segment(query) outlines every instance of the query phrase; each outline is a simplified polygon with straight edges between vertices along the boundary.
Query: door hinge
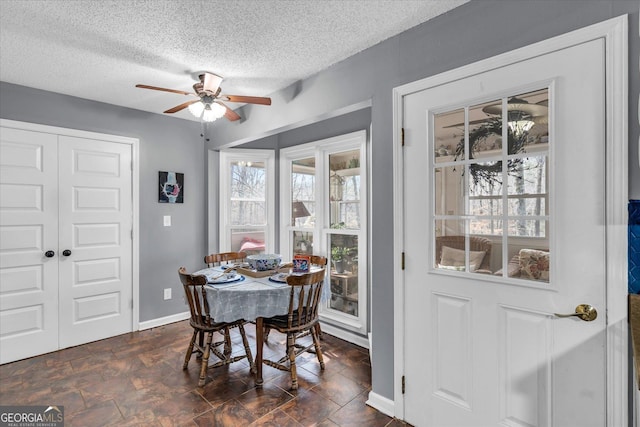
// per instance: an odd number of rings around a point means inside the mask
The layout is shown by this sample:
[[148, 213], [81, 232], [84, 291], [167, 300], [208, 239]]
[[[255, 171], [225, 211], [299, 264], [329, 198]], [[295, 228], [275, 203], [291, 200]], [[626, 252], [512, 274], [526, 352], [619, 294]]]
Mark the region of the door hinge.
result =
[[405, 270], [405, 254], [406, 253], [402, 252], [401, 257], [401, 270]]
[[405, 142], [405, 131], [403, 127], [401, 130], [401, 146], [403, 146], [404, 148]]
[[405, 377], [403, 374], [402, 378], [402, 382], [401, 386], [402, 390], [402, 394], [405, 394]]

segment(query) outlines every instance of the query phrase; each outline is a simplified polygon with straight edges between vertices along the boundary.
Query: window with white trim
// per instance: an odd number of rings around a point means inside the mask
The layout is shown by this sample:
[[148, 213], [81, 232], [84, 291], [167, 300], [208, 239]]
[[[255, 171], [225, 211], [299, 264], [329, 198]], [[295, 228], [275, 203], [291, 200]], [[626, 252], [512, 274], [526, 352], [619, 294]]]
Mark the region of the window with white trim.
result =
[[251, 254], [268, 252], [273, 254], [275, 246], [273, 241], [274, 231], [275, 205], [274, 152], [270, 150], [254, 150], [234, 149], [220, 152], [220, 224], [219, 245], [220, 251], [243, 251]]
[[367, 261], [366, 143], [366, 131], [359, 131], [353, 133], [284, 149], [280, 153], [281, 189], [280, 193], [281, 211], [280, 243], [283, 257], [288, 258], [296, 254], [311, 254], [327, 256], [328, 260], [330, 294], [321, 311], [321, 319], [338, 324], [343, 328], [362, 334], [366, 332], [367, 304]]

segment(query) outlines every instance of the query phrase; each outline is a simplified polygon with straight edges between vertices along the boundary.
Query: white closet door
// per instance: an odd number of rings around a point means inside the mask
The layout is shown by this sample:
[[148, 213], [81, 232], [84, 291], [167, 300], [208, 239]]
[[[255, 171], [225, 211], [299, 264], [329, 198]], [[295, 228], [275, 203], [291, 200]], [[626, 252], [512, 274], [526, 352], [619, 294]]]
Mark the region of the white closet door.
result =
[[[57, 135], [6, 128], [0, 128], [0, 363], [5, 363], [58, 349], [58, 221], [58, 182]], [[47, 251], [53, 251], [50, 257], [44, 256]]]
[[132, 331], [132, 166], [131, 145], [75, 137], [59, 136], [60, 220], [60, 271], [59, 275], [60, 309], [60, 346], [64, 348]]

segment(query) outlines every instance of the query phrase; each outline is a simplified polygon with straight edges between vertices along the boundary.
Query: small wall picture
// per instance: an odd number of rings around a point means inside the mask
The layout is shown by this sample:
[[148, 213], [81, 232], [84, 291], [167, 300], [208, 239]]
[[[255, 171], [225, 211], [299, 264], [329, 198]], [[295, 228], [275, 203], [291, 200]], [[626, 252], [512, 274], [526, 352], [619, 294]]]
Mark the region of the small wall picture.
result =
[[183, 203], [184, 191], [184, 173], [159, 171], [159, 203]]

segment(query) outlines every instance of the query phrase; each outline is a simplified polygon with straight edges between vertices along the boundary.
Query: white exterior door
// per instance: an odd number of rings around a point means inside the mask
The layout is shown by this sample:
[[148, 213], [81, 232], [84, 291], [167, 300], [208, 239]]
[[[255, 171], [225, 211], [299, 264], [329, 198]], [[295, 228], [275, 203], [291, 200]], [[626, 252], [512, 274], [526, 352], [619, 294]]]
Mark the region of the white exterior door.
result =
[[[605, 127], [605, 68], [604, 41], [594, 40], [404, 96], [404, 163], [405, 339], [404, 344], [406, 386], [404, 420], [416, 426], [606, 426], [606, 314]], [[467, 210], [473, 205], [468, 156], [447, 171], [459, 171], [461, 206], [436, 212], [445, 198], [435, 187], [439, 142], [434, 140], [433, 125], [438, 114], [459, 109], [469, 122], [468, 106], [495, 100], [507, 112], [509, 96], [545, 88], [549, 95], [548, 150], [546, 155], [547, 209], [533, 219], [546, 228], [545, 241], [549, 255], [548, 280], [525, 280], [507, 275], [476, 272], [468, 250], [459, 267], [446, 269], [444, 258], [436, 260], [435, 234], [446, 234], [453, 221], [467, 238], [481, 221]], [[511, 255], [509, 214], [497, 212], [485, 222], [503, 224], [493, 237], [492, 264], [506, 272]], [[599, 313], [594, 321], [556, 317], [554, 313], [572, 313], [578, 304], [591, 304]], [[507, 148], [497, 148], [496, 158], [506, 187], [511, 172], [507, 163]], [[495, 196], [495, 203], [511, 204], [510, 192]], [[463, 144], [469, 144], [469, 131], [462, 125]], [[525, 150], [532, 157], [536, 147]], [[450, 222], [452, 212], [461, 214]], [[481, 166], [490, 166], [490, 159]]]
[[132, 188], [131, 145], [54, 134], [2, 127], [0, 177], [0, 331], [0, 364], [131, 331], [132, 325]]

